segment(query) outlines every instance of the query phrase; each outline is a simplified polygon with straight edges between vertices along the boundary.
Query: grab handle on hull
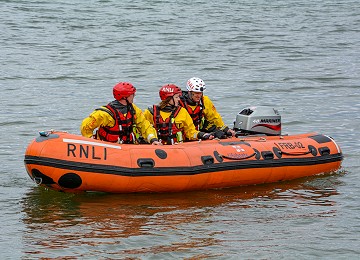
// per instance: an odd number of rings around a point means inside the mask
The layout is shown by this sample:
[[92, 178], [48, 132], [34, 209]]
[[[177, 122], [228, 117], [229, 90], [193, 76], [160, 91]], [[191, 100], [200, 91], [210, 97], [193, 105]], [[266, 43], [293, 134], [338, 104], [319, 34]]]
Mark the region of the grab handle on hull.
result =
[[330, 155], [330, 149], [327, 147], [321, 147], [318, 149], [320, 154], [321, 155], [323, 156], [324, 155]]
[[137, 161], [138, 166], [142, 168], [153, 168], [155, 165], [155, 163], [153, 159], [151, 158], [139, 158]]
[[262, 151], [261, 154], [264, 160], [270, 160], [274, 159], [274, 154], [270, 151]]
[[212, 163], [214, 163], [214, 159], [213, 157], [209, 155], [210, 156], [201, 156], [201, 159], [204, 165], [214, 164]]

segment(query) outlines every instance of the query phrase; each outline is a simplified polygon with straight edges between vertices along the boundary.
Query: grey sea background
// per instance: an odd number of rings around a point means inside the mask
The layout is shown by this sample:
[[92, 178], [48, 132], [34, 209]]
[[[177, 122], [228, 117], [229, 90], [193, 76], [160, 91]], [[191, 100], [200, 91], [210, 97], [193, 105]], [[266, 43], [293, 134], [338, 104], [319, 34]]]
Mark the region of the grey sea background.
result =
[[[1, 259], [360, 259], [360, 147], [359, 143], [360, 117], [360, 10], [358, 0], [334, 0], [214, 1], [202, 0], [188, 1], [104, 0], [94, 1], [65, 0], [43, 1], [0, 0], [0, 125], [1, 129], [0, 148], [0, 253]], [[238, 111], [247, 106], [268, 106], [278, 109], [282, 117], [283, 134], [318, 132], [332, 136], [342, 149], [344, 156], [343, 166], [338, 172], [287, 182], [238, 188], [169, 194], [68, 194], [46, 190], [33, 183], [25, 171], [23, 160], [26, 147], [39, 131], [53, 129], [79, 134], [81, 121], [96, 108], [112, 100], [112, 88], [118, 81], [130, 81], [137, 87], [136, 103], [142, 110], [159, 101], [158, 90], [162, 84], [175, 83], [184, 89], [187, 79], [194, 76], [202, 78], [207, 86], [206, 94], [211, 98], [227, 124], [231, 127]]]

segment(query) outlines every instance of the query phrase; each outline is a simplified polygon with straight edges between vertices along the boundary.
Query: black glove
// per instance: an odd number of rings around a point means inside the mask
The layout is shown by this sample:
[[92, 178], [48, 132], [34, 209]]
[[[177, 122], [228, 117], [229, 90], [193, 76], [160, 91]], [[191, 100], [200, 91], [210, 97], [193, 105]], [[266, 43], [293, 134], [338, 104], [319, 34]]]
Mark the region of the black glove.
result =
[[150, 141], [150, 145], [151, 144], [155, 141], [160, 141], [156, 138], [152, 138]]
[[209, 139], [212, 134], [211, 133], [199, 132], [197, 136], [199, 138], [197, 139], [205, 140]]
[[232, 136], [232, 133], [231, 132], [227, 132], [229, 131], [229, 127], [225, 127], [222, 131], [226, 134], [224, 135], [231, 136]]
[[217, 138], [221, 139], [225, 139], [227, 138], [226, 134], [227, 133], [219, 129], [216, 129], [214, 132], [214, 137]]

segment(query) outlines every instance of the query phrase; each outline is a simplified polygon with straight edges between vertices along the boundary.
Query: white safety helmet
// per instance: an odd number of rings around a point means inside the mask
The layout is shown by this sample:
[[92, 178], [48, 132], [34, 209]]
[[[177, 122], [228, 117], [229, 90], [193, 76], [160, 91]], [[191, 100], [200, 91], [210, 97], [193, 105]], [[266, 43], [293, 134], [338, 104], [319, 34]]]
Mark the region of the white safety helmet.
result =
[[206, 88], [204, 81], [202, 79], [195, 77], [191, 77], [187, 82], [186, 87], [188, 91], [197, 92], [202, 92], [207, 89]]

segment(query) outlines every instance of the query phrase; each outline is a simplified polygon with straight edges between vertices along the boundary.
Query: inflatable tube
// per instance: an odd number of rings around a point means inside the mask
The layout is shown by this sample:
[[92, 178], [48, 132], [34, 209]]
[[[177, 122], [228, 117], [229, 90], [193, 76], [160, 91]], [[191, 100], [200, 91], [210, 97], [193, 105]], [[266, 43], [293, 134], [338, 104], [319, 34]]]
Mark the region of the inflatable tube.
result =
[[340, 168], [343, 157], [341, 150], [332, 138], [325, 135], [315, 133], [287, 136], [269, 136], [259, 135], [236, 137], [219, 140], [198, 141], [169, 146], [123, 144], [109, 143], [63, 132], [43, 132], [32, 141], [27, 148], [24, 161], [27, 172], [33, 181], [40, 185], [59, 191], [74, 192], [93, 191], [115, 193], [158, 192], [177, 192], [251, 185], [283, 181], [335, 171]]

